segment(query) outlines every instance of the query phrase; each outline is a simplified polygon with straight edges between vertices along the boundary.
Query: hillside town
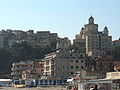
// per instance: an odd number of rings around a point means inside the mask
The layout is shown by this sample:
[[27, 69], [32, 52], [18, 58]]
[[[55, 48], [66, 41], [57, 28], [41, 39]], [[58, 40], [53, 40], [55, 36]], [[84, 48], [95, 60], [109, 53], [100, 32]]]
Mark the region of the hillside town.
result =
[[[48, 85], [67, 85], [73, 87], [70, 89], [65, 89], [68, 90], [89, 90], [86, 85], [86, 89], [82, 89], [82, 87], [80, 87], [83, 83], [90, 82], [98, 82], [94, 80], [105, 80], [120, 79], [120, 71], [119, 73], [120, 67], [120, 58], [117, 58], [113, 57], [113, 49], [120, 47], [120, 39], [112, 41], [112, 36], [109, 35], [109, 30], [107, 26], [103, 27], [103, 30], [99, 30], [99, 25], [94, 22], [94, 19], [91, 15], [88, 19], [88, 23], [83, 26], [80, 30], [80, 33], [79, 33], [75, 35], [75, 38], [72, 42], [68, 37], [60, 38], [57, 33], [52, 33], [49, 31], [40, 31], [34, 32], [34, 30], [25, 31], [21, 30], [13, 30], [9, 29], [0, 31], [0, 47], [3, 48], [11, 48], [14, 43], [26, 43], [32, 47], [39, 47], [43, 48], [50, 47], [50, 48], [54, 47], [54, 50], [51, 52], [44, 55], [43, 58], [34, 58], [30, 59], [27, 56], [25, 60], [19, 60], [15, 62], [12, 62], [11, 69], [11, 80], [37, 80], [37, 86]], [[112, 88], [116, 88], [120, 89], [120, 87], [115, 86]], [[105, 90], [111, 90], [113, 89], [103, 89]]]

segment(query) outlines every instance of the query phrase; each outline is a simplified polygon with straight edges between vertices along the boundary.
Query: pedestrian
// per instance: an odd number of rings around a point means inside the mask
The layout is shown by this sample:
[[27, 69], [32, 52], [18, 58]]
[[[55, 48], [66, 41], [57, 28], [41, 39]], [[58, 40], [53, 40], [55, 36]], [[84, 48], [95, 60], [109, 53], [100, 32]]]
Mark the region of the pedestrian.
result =
[[98, 87], [97, 83], [95, 86], [94, 84], [94, 89], [92, 90], [99, 90]]
[[90, 90], [94, 90], [94, 87], [92, 86], [91, 85]]

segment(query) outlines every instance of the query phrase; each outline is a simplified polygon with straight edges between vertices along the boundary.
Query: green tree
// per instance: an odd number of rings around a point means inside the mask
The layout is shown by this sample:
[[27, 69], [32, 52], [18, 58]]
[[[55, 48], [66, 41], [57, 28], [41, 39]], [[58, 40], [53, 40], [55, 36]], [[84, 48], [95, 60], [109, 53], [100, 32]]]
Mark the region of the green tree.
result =
[[0, 49], [0, 73], [6, 73], [10, 72], [11, 65], [14, 60], [14, 58], [11, 51], [9, 49], [1, 48]]
[[22, 61], [32, 59], [34, 58], [34, 51], [35, 49], [31, 46], [26, 43], [28, 42], [23, 42], [21, 43], [15, 43], [12, 45], [12, 49], [15, 54], [16, 58], [17, 56], [18, 61], [20, 60], [24, 60]]

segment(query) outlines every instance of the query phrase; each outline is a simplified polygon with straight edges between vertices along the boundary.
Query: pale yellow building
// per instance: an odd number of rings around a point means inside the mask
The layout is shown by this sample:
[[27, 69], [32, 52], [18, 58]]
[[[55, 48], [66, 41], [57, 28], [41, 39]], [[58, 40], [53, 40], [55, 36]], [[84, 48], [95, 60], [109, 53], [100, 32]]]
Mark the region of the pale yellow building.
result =
[[105, 78], [110, 79], [120, 79], [120, 72], [108, 72], [106, 76], [108, 76]]
[[88, 53], [95, 49], [98, 49], [99, 50], [99, 54], [101, 49], [103, 53], [104, 50], [106, 53], [110, 53], [111, 52], [112, 38], [112, 37], [108, 35], [109, 33], [108, 28], [106, 27], [102, 30], [104, 31], [98, 31], [98, 24], [94, 24], [94, 18], [91, 16], [88, 20], [88, 24], [85, 24], [84, 27], [83, 26], [80, 32], [81, 33], [76, 35], [76, 40], [75, 38], [74, 42], [78, 41], [77, 42], [79, 41], [80, 43], [81, 41], [85, 43], [86, 54], [90, 54]]
[[66, 52], [68, 53], [62, 53], [59, 52], [55, 53], [51, 53], [46, 55], [44, 59], [45, 63], [44, 68], [45, 68], [44, 73], [45, 76], [49, 78], [62, 79], [69, 78], [67, 77], [75, 76], [73, 75], [77, 72], [76, 71], [84, 70], [85, 68], [85, 55], [83, 54], [76, 53], [72, 53]]
[[100, 78], [98, 79], [103, 78], [104, 78], [102, 74], [94, 71], [90, 71], [82, 70], [81, 71], [77, 71], [76, 74], [76, 75], [80, 75], [80, 79], [83, 80], [94, 80]]

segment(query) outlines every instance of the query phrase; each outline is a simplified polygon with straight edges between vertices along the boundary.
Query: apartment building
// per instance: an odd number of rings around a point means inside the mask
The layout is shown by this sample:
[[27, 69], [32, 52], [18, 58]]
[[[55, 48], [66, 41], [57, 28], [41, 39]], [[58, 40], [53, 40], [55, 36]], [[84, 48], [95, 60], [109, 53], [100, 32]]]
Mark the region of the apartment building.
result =
[[[57, 43], [58, 39], [58, 37], [57, 33], [50, 33], [50, 31], [37, 31], [37, 33], [34, 33], [34, 30], [24, 31], [20, 30], [16, 30], [6, 29], [8, 30], [4, 30], [0, 31], [1, 37], [0, 38], [3, 42], [4, 37], [3, 39], [3, 36], [7, 38], [8, 38], [8, 44], [7, 44], [10, 48], [14, 42], [20, 42], [25, 41], [30, 45], [34, 47], [40, 46], [41, 47], [51, 47], [52, 45], [50, 44]], [[3, 43], [2, 41], [1, 43]]]
[[22, 71], [22, 79], [36, 79], [41, 78], [42, 75], [43, 77], [44, 67], [44, 61], [40, 61], [42, 60], [38, 61], [34, 61], [33, 64], [33, 68], [29, 68], [26, 70]]
[[12, 64], [11, 72], [12, 70], [11, 75], [13, 78], [14, 79], [34, 79], [39, 78], [43, 75], [44, 67], [44, 61], [39, 60], [37, 61], [27, 61], [23, 62], [23, 61], [15, 63]]
[[37, 40], [37, 46], [46, 47], [51, 47], [51, 43], [54, 41], [55, 42], [57, 42], [58, 38], [58, 37], [57, 33], [50, 33], [50, 31], [37, 31], [36, 35], [35, 33]]
[[65, 38], [59, 38], [57, 44], [57, 50], [58, 48], [60, 52], [66, 52], [67, 50], [71, 45], [71, 40], [68, 39], [68, 37], [63, 37]]
[[103, 53], [104, 50], [106, 53], [111, 53], [112, 42], [112, 38], [113, 37], [109, 36], [109, 32], [107, 27], [104, 28], [103, 31], [98, 31], [98, 24], [94, 24], [94, 18], [91, 16], [88, 20], [88, 24], [85, 24], [84, 27], [83, 26], [81, 30], [79, 35], [78, 33], [76, 36], [76, 39], [74, 41], [74, 44], [76, 44], [75, 42], [79, 42], [77, 41], [85, 43], [85, 46], [82, 47], [85, 47], [86, 51], [86, 54], [90, 54], [88, 53], [91, 52], [93, 50], [98, 49], [100, 51], [101, 49]]
[[11, 72], [12, 70], [11, 75], [13, 78], [14, 79], [22, 79], [22, 72], [28, 69], [33, 69], [33, 64], [34, 66], [33, 62], [29, 61], [25, 62], [22, 61], [15, 63], [12, 64]]
[[37, 43], [35, 35], [34, 30], [30, 30], [26, 32], [27, 34], [26, 40], [28, 44], [32, 46], [32, 47], [36, 47], [37, 45]]
[[118, 40], [116, 40], [112, 41], [112, 43], [113, 49], [119, 47], [120, 47], [120, 39]]
[[110, 72], [114, 71], [114, 61], [112, 57], [113, 56], [103, 55], [99, 55], [101, 56], [96, 56], [98, 57], [94, 58], [96, 62], [96, 71], [99, 72], [107, 74], [105, 73]]
[[87, 56], [85, 60], [85, 70], [87, 71], [91, 71], [89, 72], [94, 71], [92, 72], [96, 71], [96, 62], [94, 58], [89, 56]]
[[74, 75], [76, 72], [77, 71], [84, 70], [85, 68], [85, 54], [81, 53], [82, 54], [78, 53], [71, 53], [69, 52], [65, 53], [61, 52], [63, 53], [57, 52], [56, 54], [55, 52], [53, 53], [47, 54], [44, 59], [45, 63], [44, 67], [45, 67], [44, 71], [44, 75], [48, 78], [61, 79], [65, 79], [69, 77]]
[[0, 34], [0, 45], [1, 49], [3, 47], [8, 47], [8, 38], [5, 36]]
[[77, 71], [76, 73], [76, 77], [79, 76], [80, 76], [81, 81], [84, 80], [82, 81], [87, 80], [92, 80], [105, 78], [106, 77], [101, 74], [103, 73], [99, 73], [94, 71], [80, 70], [82, 71]]

